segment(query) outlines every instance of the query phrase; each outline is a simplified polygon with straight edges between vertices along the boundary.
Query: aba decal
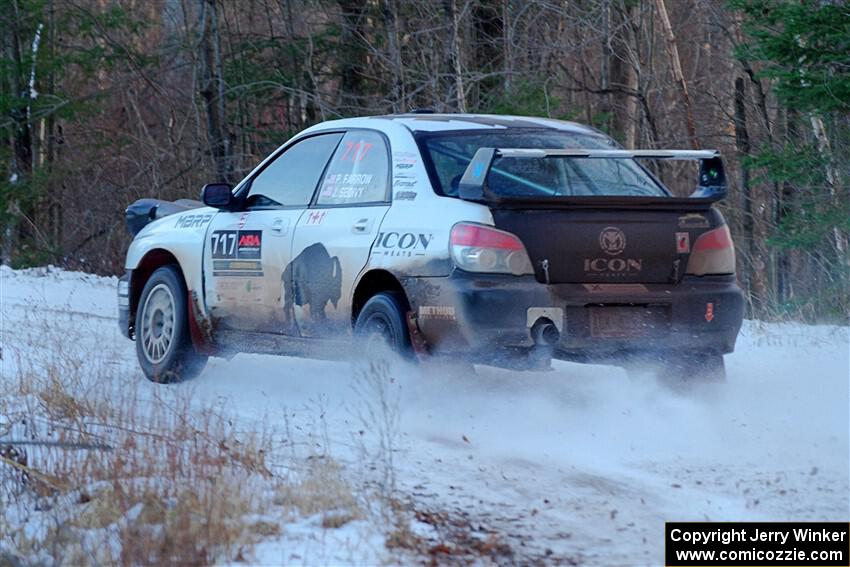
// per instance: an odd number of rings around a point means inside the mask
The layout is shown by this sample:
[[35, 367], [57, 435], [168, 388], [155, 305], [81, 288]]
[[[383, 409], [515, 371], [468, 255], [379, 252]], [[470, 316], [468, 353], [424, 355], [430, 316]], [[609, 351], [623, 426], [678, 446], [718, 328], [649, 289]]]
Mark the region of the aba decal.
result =
[[287, 325], [294, 321], [294, 305], [301, 307], [308, 305], [311, 319], [316, 322], [323, 322], [327, 320], [325, 310], [328, 301], [336, 308], [341, 295], [341, 286], [342, 280], [340, 263], [338, 257], [331, 257], [325, 247], [319, 243], [315, 243], [305, 249], [287, 265], [282, 275], [282, 284], [284, 291], [284, 314]]

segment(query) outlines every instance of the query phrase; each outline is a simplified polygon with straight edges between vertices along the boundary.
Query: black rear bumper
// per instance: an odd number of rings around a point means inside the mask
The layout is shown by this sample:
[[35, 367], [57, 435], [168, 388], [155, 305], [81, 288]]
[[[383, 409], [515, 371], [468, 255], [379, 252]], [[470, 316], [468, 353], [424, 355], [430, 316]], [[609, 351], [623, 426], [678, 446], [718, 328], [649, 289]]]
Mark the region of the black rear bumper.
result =
[[[405, 285], [421, 331], [432, 352], [490, 355], [501, 350], [528, 350], [535, 346], [530, 329], [541, 316], [553, 320], [560, 332], [560, 339], [552, 348], [554, 357], [572, 360], [605, 361], [630, 355], [657, 352], [709, 352], [723, 354], [732, 352], [744, 315], [743, 295], [732, 276], [686, 277], [680, 284], [540, 284], [533, 276], [481, 275], [455, 270], [450, 277], [410, 279]], [[631, 329], [619, 336], [616, 327], [600, 330], [597, 320], [612, 313], [618, 309], [618, 317], [626, 323], [631, 316], [640, 318], [639, 330]]]

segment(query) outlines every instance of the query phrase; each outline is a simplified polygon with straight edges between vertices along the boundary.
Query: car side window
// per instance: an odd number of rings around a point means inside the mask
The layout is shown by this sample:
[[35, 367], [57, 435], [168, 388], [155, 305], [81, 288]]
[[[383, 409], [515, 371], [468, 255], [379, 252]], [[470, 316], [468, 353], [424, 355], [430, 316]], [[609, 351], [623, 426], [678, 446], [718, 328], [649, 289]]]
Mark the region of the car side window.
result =
[[320, 178], [330, 157], [343, 135], [338, 133], [313, 136], [297, 142], [286, 150], [267, 166], [252, 180], [245, 207], [255, 208], [285, 206], [307, 206], [310, 202]]
[[383, 137], [375, 131], [357, 130], [346, 133], [334, 154], [320, 188], [317, 200], [317, 205], [336, 205], [384, 202], [388, 200], [388, 175], [389, 171], [387, 147]]

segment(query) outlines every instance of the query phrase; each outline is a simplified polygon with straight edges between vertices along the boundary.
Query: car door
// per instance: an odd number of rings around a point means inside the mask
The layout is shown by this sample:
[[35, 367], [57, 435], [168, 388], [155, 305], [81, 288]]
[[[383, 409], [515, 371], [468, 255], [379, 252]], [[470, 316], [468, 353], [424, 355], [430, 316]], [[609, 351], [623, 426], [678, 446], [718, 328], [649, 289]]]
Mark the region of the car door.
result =
[[317, 185], [332, 154], [342, 138], [342, 132], [312, 136], [296, 141], [270, 161], [240, 188], [238, 202], [242, 203], [238, 211], [217, 213], [211, 223], [205, 244], [204, 266], [206, 302], [211, 314], [224, 329], [244, 330], [290, 334], [295, 332], [294, 320], [287, 318], [282, 306], [283, 272], [290, 260], [292, 241], [295, 227], [312, 200]]
[[286, 280], [285, 307], [297, 323], [301, 336], [333, 336], [350, 332], [352, 286], [365, 266], [383, 218], [389, 208], [390, 189], [389, 146], [383, 135], [372, 130], [352, 130], [347, 132], [335, 151], [312, 204], [295, 226], [292, 260], [284, 274]]

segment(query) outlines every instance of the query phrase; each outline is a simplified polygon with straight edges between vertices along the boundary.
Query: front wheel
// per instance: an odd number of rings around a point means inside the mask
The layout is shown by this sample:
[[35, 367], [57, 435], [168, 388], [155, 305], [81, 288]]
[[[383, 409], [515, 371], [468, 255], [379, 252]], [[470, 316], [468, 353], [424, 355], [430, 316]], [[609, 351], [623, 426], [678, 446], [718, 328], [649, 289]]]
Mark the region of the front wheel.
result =
[[361, 341], [362, 350], [368, 355], [375, 355], [384, 349], [388, 349], [404, 358], [411, 358], [413, 351], [405, 316], [407, 303], [402, 294], [388, 291], [378, 293], [369, 299], [358, 315], [354, 327], [355, 338]]
[[159, 383], [169, 383], [193, 377], [200, 373], [206, 364], [207, 357], [197, 353], [192, 345], [189, 330], [187, 295], [182, 275], [175, 266], [165, 266], [156, 270], [147, 281], [142, 292], [136, 316], [136, 347], [138, 360], [145, 375], [149, 380]]

